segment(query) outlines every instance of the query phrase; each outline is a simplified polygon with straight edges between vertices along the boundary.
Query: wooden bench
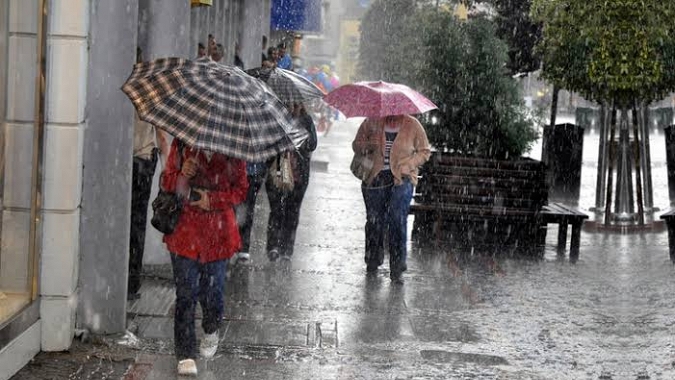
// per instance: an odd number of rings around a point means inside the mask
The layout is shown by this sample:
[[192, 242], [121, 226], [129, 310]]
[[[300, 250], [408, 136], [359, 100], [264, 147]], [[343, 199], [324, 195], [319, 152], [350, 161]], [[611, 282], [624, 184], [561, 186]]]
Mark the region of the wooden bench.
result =
[[[548, 185], [545, 165], [537, 160], [523, 159], [505, 161], [442, 155], [435, 153], [427, 164], [421, 169], [419, 181], [410, 211], [415, 217], [413, 228], [413, 239], [439, 241], [447, 231], [443, 225], [450, 223], [449, 228], [458, 225], [468, 230], [474, 227], [487, 229], [480, 238], [484, 239], [497, 238], [501, 231], [511, 236], [507, 242], [523, 246], [544, 246], [547, 223], [559, 223], [558, 250], [565, 250], [568, 223], [573, 225], [571, 253], [578, 253], [581, 224], [588, 216], [560, 204], [548, 204]], [[462, 235], [461, 230], [454, 235]]]
[[584, 220], [588, 219], [588, 215], [573, 208], [559, 203], [551, 203], [544, 206], [541, 211], [542, 225], [554, 224], [558, 224], [558, 252], [564, 252], [566, 245], [568, 224], [572, 225], [572, 229], [570, 247], [570, 256], [578, 256], [580, 245], [580, 238], [581, 230]]
[[660, 219], [663, 219], [666, 225], [668, 233], [668, 237], [669, 251], [671, 261], [675, 261], [675, 208], [671, 208], [670, 210], [664, 213], [660, 217]]

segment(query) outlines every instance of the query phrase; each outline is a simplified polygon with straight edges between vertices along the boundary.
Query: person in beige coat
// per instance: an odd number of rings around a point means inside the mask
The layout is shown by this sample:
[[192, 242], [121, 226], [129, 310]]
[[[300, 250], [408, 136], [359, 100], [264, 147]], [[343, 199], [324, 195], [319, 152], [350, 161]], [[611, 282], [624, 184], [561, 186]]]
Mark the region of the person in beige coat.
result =
[[407, 220], [414, 187], [417, 183], [418, 168], [430, 158], [430, 145], [425, 131], [417, 119], [408, 115], [398, 115], [381, 118], [368, 118], [361, 125], [352, 145], [355, 154], [367, 156], [372, 162], [372, 167], [362, 183], [362, 191], [366, 208], [367, 218], [365, 227], [366, 245], [365, 258], [367, 273], [376, 273], [379, 266], [383, 264], [385, 234], [387, 234], [391, 280], [396, 283], [403, 283], [402, 273], [407, 270]]

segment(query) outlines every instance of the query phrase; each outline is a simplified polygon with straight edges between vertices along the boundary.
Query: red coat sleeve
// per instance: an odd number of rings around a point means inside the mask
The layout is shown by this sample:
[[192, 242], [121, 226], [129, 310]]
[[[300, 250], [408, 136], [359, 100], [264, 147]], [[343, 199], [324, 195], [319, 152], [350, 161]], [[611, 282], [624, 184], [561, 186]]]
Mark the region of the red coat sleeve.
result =
[[181, 169], [179, 164], [178, 139], [174, 137], [170, 150], [169, 155], [166, 161], [165, 167], [162, 173], [160, 180], [160, 186], [164, 191], [175, 192], [177, 180]]
[[229, 182], [224, 182], [217, 191], [211, 191], [209, 194], [209, 200], [212, 209], [218, 210], [222, 210], [235, 205], [242, 203], [246, 198], [249, 184], [246, 173], [246, 164], [244, 161], [230, 158], [228, 161], [229, 168], [227, 168], [229, 178]]

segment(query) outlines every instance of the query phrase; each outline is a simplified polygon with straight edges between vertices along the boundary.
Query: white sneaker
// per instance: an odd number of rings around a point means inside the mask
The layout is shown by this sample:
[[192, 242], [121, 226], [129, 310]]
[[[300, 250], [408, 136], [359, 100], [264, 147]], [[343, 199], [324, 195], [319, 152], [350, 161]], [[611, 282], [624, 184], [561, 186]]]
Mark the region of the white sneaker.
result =
[[245, 263], [249, 261], [250, 259], [250, 254], [247, 252], [237, 252], [230, 260], [230, 264], [231, 266], [235, 266], [240, 263]]
[[205, 334], [201, 340], [200, 347], [200, 355], [204, 358], [209, 359], [213, 358], [217, 350], [219, 342], [219, 336], [218, 331], [211, 334]]
[[196, 364], [194, 360], [192, 359], [185, 359], [178, 362], [177, 370], [178, 374], [178, 375], [189, 376], [197, 376], [198, 373]]

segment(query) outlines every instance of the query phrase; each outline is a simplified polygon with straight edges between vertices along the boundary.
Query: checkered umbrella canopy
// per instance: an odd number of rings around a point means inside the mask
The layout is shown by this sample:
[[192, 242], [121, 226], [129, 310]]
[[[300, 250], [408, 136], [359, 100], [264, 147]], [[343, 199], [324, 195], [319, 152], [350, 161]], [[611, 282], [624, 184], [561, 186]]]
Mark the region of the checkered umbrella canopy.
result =
[[313, 83], [304, 77], [292, 71], [278, 68], [256, 68], [245, 71], [249, 74], [265, 82], [274, 92], [280, 100], [287, 104], [294, 103], [300, 103], [315, 99], [321, 98], [326, 95], [322, 90]]
[[266, 86], [237, 68], [221, 65], [209, 60], [189, 60], [178, 58], [165, 58], [136, 64], [129, 78], [121, 88], [134, 104], [141, 119], [164, 129], [190, 146], [220, 153], [251, 162], [262, 162], [284, 151], [295, 149], [287, 133], [293, 129], [291, 116], [284, 105]]

